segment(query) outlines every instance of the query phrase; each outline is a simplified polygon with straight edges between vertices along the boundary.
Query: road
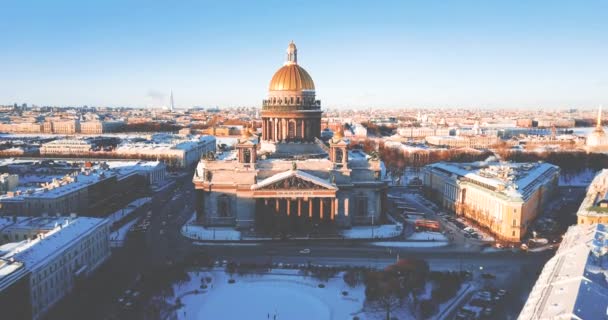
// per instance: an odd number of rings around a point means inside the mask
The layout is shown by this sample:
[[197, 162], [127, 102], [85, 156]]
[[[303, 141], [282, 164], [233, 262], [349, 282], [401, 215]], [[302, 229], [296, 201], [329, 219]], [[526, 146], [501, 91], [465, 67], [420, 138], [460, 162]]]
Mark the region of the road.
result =
[[[537, 253], [533, 254], [507, 251], [490, 253], [474, 252], [461, 252], [441, 251], [425, 249], [376, 247], [366, 244], [342, 245], [283, 243], [266, 243], [262, 244], [235, 245], [231, 244], [219, 245], [196, 245], [193, 250], [206, 253], [220, 260], [253, 263], [265, 263], [270, 260], [274, 263], [305, 264], [310, 263], [324, 265], [346, 266], [352, 265], [384, 267], [395, 262], [397, 258], [415, 258], [427, 260], [432, 269], [459, 269], [461, 265], [463, 269], [478, 269], [481, 265], [485, 270], [502, 269], [506, 266], [517, 266], [542, 263], [552, 256], [553, 252]], [[301, 254], [299, 251], [306, 248], [310, 249], [310, 254]]]
[[133, 289], [140, 275], [162, 273], [163, 268], [181, 258], [190, 252], [191, 243], [179, 233], [180, 226], [191, 216], [193, 199], [193, 186], [190, 181], [190, 176], [184, 176], [175, 184], [175, 191], [169, 190], [170, 195], [157, 194], [153, 195], [151, 210], [152, 216], [149, 229], [141, 236], [130, 237], [124, 247], [113, 251], [110, 260], [81, 286], [75, 288], [73, 292], [65, 298], [47, 315], [47, 319], [136, 319], [141, 318], [136, 310], [125, 313], [117, 301], [127, 289]]
[[[152, 216], [148, 231], [139, 237], [131, 238], [126, 247], [114, 252], [110, 262], [96, 274], [84, 293], [79, 288], [71, 299], [67, 299], [61, 312], [54, 312], [49, 319], [81, 318], [104, 319], [142, 319], [147, 305], [141, 303], [133, 310], [123, 310], [117, 301], [127, 289], [137, 288], [136, 279], [143, 274], [156, 280], [158, 287], [151, 286], [149, 290], [153, 291], [171, 284], [164, 278], [168, 266], [178, 264], [189, 256], [210, 256], [219, 261], [296, 264], [312, 264], [339, 266], [356, 265], [382, 268], [393, 263], [399, 258], [417, 258], [426, 260], [433, 270], [469, 270], [477, 276], [485, 271], [500, 275], [496, 282], [514, 293], [509, 306], [514, 311], [504, 318], [512, 318], [522, 307], [523, 301], [535, 279], [535, 275], [552, 253], [529, 254], [518, 252], [483, 253], [472, 248], [464, 248], [458, 244], [442, 248], [390, 248], [374, 246], [365, 242], [345, 242], [340, 240], [317, 242], [302, 242], [294, 241], [236, 244], [209, 244], [193, 243], [181, 235], [180, 228], [192, 215], [194, 200], [193, 186], [187, 176], [176, 183], [175, 190], [167, 195], [154, 195], [152, 205]], [[309, 254], [299, 254], [303, 248], [311, 249]], [[522, 276], [527, 276], [526, 281], [511, 281]], [[419, 210], [425, 210], [424, 206], [418, 203]]]

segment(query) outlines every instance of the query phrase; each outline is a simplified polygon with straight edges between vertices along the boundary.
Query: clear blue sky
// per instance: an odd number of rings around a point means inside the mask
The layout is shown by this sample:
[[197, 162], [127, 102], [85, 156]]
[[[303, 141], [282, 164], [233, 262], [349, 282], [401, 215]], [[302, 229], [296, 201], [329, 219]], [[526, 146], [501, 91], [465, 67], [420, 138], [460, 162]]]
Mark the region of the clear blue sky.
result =
[[608, 100], [608, 1], [512, 0], [448, 1], [444, 0], [395, 1], [152, 1], [105, 0], [101, 1], [51, 1], [3, 0], [0, 9], [0, 104], [23, 102], [45, 105], [78, 105], [141, 106], [166, 105], [172, 88], [177, 106], [209, 106], [260, 105], [274, 71], [282, 65], [286, 46], [292, 38], [298, 46], [300, 64], [307, 69], [315, 81], [318, 96], [326, 107], [357, 106], [376, 107], [594, 107]]

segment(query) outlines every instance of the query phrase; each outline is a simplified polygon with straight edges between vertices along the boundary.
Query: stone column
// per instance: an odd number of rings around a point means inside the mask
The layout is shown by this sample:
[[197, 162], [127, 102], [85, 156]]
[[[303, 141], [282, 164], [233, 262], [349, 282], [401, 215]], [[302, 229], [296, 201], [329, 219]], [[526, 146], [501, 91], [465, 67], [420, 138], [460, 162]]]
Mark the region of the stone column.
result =
[[335, 205], [335, 199], [331, 199], [330, 202], [330, 220], [334, 220], [336, 206]]
[[287, 212], [287, 216], [290, 216], [291, 211], [290, 207], [291, 209], [291, 202], [289, 198], [288, 198], [284, 201], [286, 201]]
[[263, 127], [263, 139], [261, 140], [267, 140], [268, 138], [268, 132], [267, 134], [268, 124], [267, 126], [268, 119], [264, 119], [262, 123]]
[[322, 220], [324, 216], [324, 211], [323, 213], [324, 207], [324, 198], [319, 198], [320, 206], [320, 212], [319, 216], [321, 220]]
[[300, 121], [301, 125], [301, 137], [304, 141], [305, 137], [305, 120], [302, 120]]
[[275, 198], [275, 208], [277, 215], [279, 212], [280, 206], [279, 202], [279, 198]]
[[298, 198], [298, 217], [302, 216], [301, 215], [302, 203], [302, 199], [300, 198]]
[[344, 199], [344, 216], [348, 216], [349, 212], [348, 213], [349, 207], [349, 198], [345, 198], [347, 199]]
[[281, 140], [286, 140], [288, 134], [288, 130], [287, 125], [288, 127], [288, 123], [287, 119], [282, 118], [282, 131]]
[[312, 218], [313, 216], [313, 199], [315, 198], [310, 198], [308, 199], [309, 213], [309, 218]]
[[339, 215], [339, 199], [337, 198], [336, 197], [334, 201], [335, 207], [335, 215]]

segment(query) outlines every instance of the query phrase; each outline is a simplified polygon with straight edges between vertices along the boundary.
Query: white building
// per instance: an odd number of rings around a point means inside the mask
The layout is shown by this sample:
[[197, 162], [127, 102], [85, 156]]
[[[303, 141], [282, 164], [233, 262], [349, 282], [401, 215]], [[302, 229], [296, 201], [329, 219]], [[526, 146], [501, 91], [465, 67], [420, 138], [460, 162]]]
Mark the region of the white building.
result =
[[135, 172], [140, 175], [145, 177], [149, 185], [155, 185], [162, 184], [166, 179], [166, 171], [167, 167], [164, 162], [158, 161], [109, 161], [104, 163], [104, 166], [121, 175], [126, 175], [131, 172]]
[[422, 139], [428, 136], [449, 136], [450, 132], [450, 128], [441, 127], [437, 128], [423, 127], [402, 127], [397, 130], [398, 135], [405, 138], [416, 139]]
[[[80, 280], [87, 277], [110, 257], [109, 236], [109, 223], [104, 219], [81, 217], [57, 217], [49, 218], [41, 217], [37, 218], [1, 219], [0, 226], [0, 290], [0, 309], [3, 315], [11, 315], [13, 319], [22, 318], [40, 319], [58, 302], [73, 289]], [[14, 235], [22, 236], [26, 239], [15, 240]]]
[[216, 139], [212, 136], [201, 136], [196, 138], [176, 140], [164, 142], [157, 142], [153, 141], [149, 142], [125, 143], [119, 145], [115, 152], [118, 156], [133, 157], [149, 160], [163, 160], [171, 166], [184, 168], [195, 164], [200, 160], [201, 156], [210, 152], [215, 153], [216, 147]]
[[59, 139], [61, 140], [56, 140], [43, 144], [40, 148], [40, 153], [42, 156], [49, 155], [62, 155], [66, 156], [73, 155], [86, 155], [90, 153], [92, 149], [92, 144], [85, 140], [75, 139]]
[[596, 224], [594, 225], [578, 225], [570, 227], [566, 233], [556, 254], [546, 263], [521, 312], [518, 319], [523, 320], [552, 319], [608, 319], [608, 227], [604, 224]]

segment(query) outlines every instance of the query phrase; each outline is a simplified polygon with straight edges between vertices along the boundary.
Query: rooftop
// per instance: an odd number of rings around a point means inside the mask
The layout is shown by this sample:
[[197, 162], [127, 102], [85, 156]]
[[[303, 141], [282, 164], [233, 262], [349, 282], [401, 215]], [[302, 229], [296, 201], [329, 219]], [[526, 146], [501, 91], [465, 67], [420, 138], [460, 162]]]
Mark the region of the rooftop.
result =
[[90, 168], [80, 168], [76, 167], [72, 168], [74, 171], [66, 175], [48, 174], [36, 174], [20, 175], [19, 185], [14, 192], [9, 192], [4, 195], [0, 195], [0, 199], [5, 200], [12, 199], [19, 200], [25, 197], [40, 198], [52, 198], [59, 197], [85, 187], [94, 183], [111, 177], [115, 177], [119, 180], [130, 175], [138, 172], [155, 170], [159, 165], [164, 165], [159, 161], [108, 161]]
[[442, 162], [429, 165], [429, 167], [442, 171], [447, 174], [455, 174], [460, 181], [471, 183], [496, 192], [501, 193], [509, 197], [527, 199], [537, 187], [553, 178], [555, 173], [559, 171], [559, 167], [546, 163], [525, 163], [503, 162], [491, 161], [493, 162], [455, 163], [448, 163]]
[[[17, 223], [29, 226], [34, 230], [40, 225], [44, 225], [53, 224], [53, 228], [49, 231], [41, 234], [34, 240], [29, 239], [20, 242], [2, 245], [2, 249], [6, 250], [1, 252], [0, 261], [0, 280], [17, 269], [13, 266], [15, 262], [21, 263], [30, 271], [35, 270], [41, 265], [56, 255], [62, 252], [68, 245], [99, 227], [107, 222], [107, 220], [98, 218], [80, 217], [73, 218], [69, 217], [64, 217], [46, 218], [43, 217], [27, 219]], [[26, 220], [27, 224], [23, 224]]]
[[603, 224], [595, 225], [578, 225], [570, 227], [554, 257], [547, 262], [518, 318], [521, 319], [599, 319], [602, 315], [607, 316], [608, 306], [608, 263], [605, 258], [608, 253], [608, 226]]
[[608, 169], [604, 169], [599, 172], [592, 181], [587, 190], [586, 195], [581, 204], [577, 212], [577, 216], [608, 216], [608, 210], [604, 210], [598, 206], [598, 202], [602, 200], [606, 201], [606, 197], [608, 194]]

